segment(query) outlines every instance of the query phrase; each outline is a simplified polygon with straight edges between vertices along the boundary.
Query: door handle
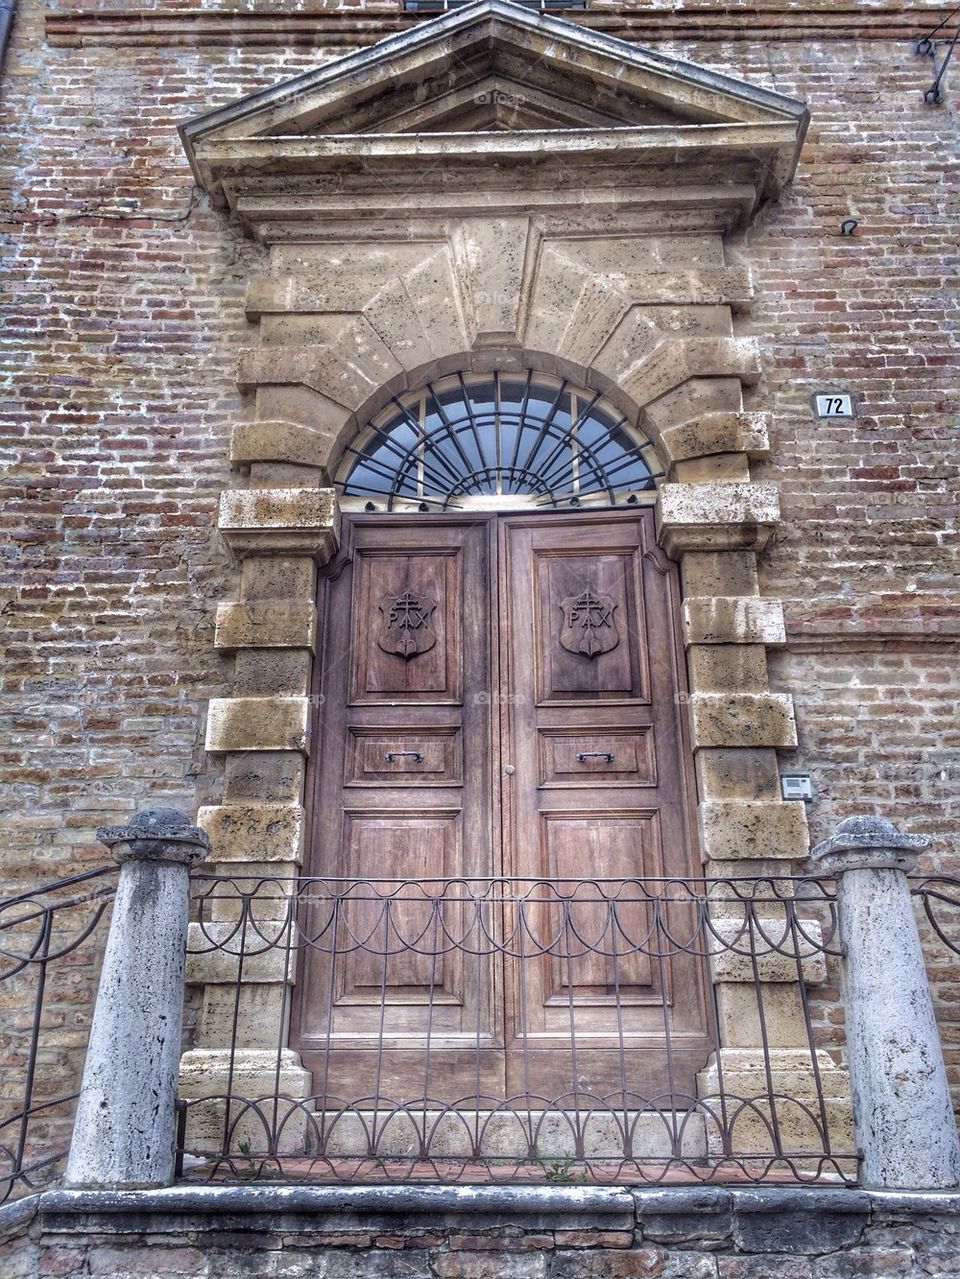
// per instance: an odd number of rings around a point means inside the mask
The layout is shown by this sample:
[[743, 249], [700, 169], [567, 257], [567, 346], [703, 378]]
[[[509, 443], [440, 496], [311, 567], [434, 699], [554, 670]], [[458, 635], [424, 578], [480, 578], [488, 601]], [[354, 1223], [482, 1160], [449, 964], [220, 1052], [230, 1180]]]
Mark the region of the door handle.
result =
[[613, 753], [602, 751], [591, 751], [589, 752], [577, 752], [576, 759], [578, 763], [584, 763], [587, 759], [594, 758], [602, 758], [607, 764], [613, 764], [615, 757]]
[[390, 751], [385, 754], [386, 762], [391, 763], [398, 759], [405, 757], [411, 757], [415, 763], [419, 763], [423, 762], [423, 756], [421, 752], [411, 750], [409, 751]]

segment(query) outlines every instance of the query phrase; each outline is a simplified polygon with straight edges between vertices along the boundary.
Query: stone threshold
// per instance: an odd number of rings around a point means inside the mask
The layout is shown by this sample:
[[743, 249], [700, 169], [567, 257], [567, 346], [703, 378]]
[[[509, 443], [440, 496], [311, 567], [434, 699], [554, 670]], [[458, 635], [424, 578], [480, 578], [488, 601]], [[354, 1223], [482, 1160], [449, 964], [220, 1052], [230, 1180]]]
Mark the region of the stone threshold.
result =
[[680, 1186], [660, 1188], [560, 1186], [269, 1186], [176, 1186], [138, 1191], [107, 1189], [54, 1189], [0, 1206], [0, 1229], [39, 1214], [44, 1228], [103, 1229], [107, 1218], [115, 1229], [142, 1229], [143, 1215], [171, 1230], [189, 1228], [183, 1219], [237, 1214], [230, 1229], [262, 1230], [266, 1217], [275, 1228], [277, 1214], [324, 1219], [328, 1228], [331, 1216], [427, 1216], [431, 1224], [463, 1224], [463, 1218], [505, 1219], [514, 1225], [542, 1223], [548, 1215], [568, 1227], [572, 1218], [590, 1218], [607, 1229], [624, 1229], [653, 1218], [669, 1220], [670, 1216], [733, 1214], [828, 1214], [865, 1216], [875, 1214], [960, 1214], [960, 1191], [890, 1191], [819, 1186], [783, 1187]]
[[48, 1240], [123, 1239], [149, 1235], [153, 1247], [177, 1247], [187, 1238], [202, 1249], [204, 1240], [238, 1236], [283, 1238], [285, 1246], [340, 1247], [370, 1236], [389, 1236], [392, 1247], [420, 1249], [440, 1245], [462, 1233], [499, 1239], [542, 1241], [554, 1230], [558, 1247], [575, 1233], [599, 1246], [633, 1249], [678, 1247], [682, 1255], [705, 1244], [713, 1251], [755, 1254], [825, 1255], [864, 1245], [871, 1228], [899, 1225], [928, 1232], [935, 1220], [946, 1224], [960, 1216], [960, 1192], [884, 1191], [827, 1187], [697, 1186], [654, 1188], [503, 1186], [291, 1186], [275, 1184], [252, 1186], [178, 1186], [157, 1190], [51, 1190], [0, 1207], [0, 1238], [14, 1239], [36, 1227]]

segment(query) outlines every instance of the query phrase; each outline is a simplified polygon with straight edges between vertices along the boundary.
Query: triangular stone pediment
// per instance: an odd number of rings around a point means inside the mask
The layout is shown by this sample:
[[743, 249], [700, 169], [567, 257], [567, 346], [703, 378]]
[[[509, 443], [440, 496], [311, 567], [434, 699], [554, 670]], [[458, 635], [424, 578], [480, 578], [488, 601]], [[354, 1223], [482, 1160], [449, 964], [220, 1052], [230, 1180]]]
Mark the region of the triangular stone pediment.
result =
[[753, 183], [759, 199], [773, 194], [792, 173], [808, 119], [803, 103], [692, 64], [591, 31], [567, 20], [529, 10], [508, 0], [480, 0], [184, 124], [180, 132], [197, 177], [214, 196], [234, 205], [244, 190], [263, 191], [273, 173], [288, 191], [312, 175], [401, 167], [407, 172], [435, 169], [440, 156], [446, 165], [486, 163], [507, 167], [559, 159], [566, 171], [578, 164], [630, 167], [639, 180], [643, 169], [668, 163], [690, 165], [700, 156], [737, 160], [729, 181]]
[[642, 124], [678, 124], [690, 122], [658, 105], [640, 102], [624, 103], [611, 93], [604, 95], [588, 81], [559, 85], [540, 68], [531, 67], [527, 79], [516, 66], [508, 73], [498, 70], [493, 59], [489, 68], [481, 73], [454, 77], [445, 86], [420, 85], [386, 91], [336, 120], [313, 126], [307, 136], [374, 132], [387, 134], [483, 132], [613, 128]]

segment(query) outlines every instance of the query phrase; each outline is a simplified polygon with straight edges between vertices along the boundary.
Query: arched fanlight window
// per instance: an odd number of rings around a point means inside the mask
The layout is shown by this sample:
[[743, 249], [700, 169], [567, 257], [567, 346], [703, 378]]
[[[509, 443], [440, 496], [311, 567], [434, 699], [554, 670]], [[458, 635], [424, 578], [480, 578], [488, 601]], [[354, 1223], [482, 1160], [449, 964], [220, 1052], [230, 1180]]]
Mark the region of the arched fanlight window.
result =
[[346, 506], [402, 511], [535, 506], [547, 508], [647, 503], [653, 500], [660, 471], [651, 442], [599, 395], [556, 378], [528, 371], [521, 373], [455, 374], [393, 399], [344, 452], [336, 482]]

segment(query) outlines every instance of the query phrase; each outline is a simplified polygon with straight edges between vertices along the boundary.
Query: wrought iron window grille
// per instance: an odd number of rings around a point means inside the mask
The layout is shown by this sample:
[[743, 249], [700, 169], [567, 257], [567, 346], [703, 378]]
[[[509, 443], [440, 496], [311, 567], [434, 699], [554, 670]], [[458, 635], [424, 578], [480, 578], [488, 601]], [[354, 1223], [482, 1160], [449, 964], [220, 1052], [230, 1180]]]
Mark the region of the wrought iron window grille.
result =
[[515, 374], [496, 372], [486, 374], [458, 373], [394, 399], [345, 450], [335, 481], [345, 505], [368, 510], [423, 511], [634, 505], [653, 502], [661, 469], [651, 440], [598, 394], [560, 379], [528, 371]]

